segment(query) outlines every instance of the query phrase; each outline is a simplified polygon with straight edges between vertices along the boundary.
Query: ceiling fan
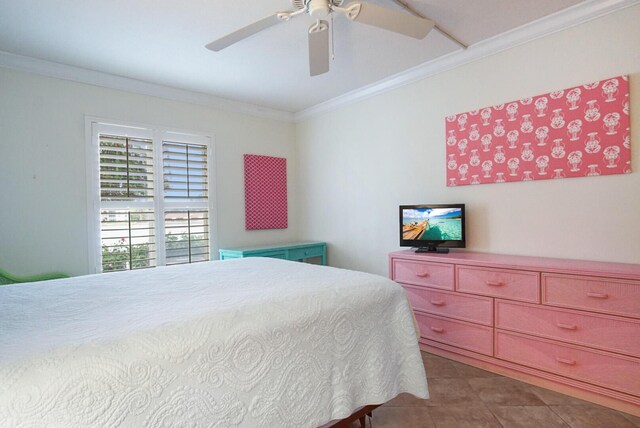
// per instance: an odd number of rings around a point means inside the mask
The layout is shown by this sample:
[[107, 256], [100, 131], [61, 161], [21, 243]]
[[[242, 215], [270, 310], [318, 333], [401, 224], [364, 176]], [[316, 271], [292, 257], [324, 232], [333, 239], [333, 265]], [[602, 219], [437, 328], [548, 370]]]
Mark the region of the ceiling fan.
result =
[[355, 1], [342, 7], [344, 0], [291, 0], [294, 11], [279, 12], [231, 33], [206, 45], [206, 48], [216, 52], [281, 22], [286, 22], [295, 17], [306, 13], [317, 20], [308, 29], [310, 76], [316, 76], [329, 71], [329, 23], [323, 19], [334, 13], [341, 15], [352, 21], [370, 25], [422, 40], [433, 28], [436, 24], [431, 20], [395, 10], [360, 1]]

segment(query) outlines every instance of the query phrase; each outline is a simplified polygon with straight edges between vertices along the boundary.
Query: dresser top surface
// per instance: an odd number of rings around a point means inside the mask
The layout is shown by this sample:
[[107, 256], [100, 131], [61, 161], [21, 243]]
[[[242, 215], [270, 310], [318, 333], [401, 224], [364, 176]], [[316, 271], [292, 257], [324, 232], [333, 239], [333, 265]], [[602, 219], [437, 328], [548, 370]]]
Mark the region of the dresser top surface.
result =
[[403, 250], [390, 253], [390, 258], [400, 258], [418, 261], [449, 263], [480, 266], [543, 271], [547, 272], [602, 276], [614, 276], [623, 278], [640, 280], [640, 264], [619, 263], [583, 260], [550, 258], [526, 256], [505, 255], [488, 253], [457, 251], [444, 254], [415, 253], [414, 250]]
[[319, 246], [326, 245], [326, 242], [312, 241], [295, 241], [297, 242], [292, 242], [272, 244], [267, 244], [252, 246], [247, 246], [228, 248], [220, 248], [220, 251], [239, 251], [237, 252], [246, 251], [260, 251], [264, 250], [285, 249], [291, 249], [303, 247], [315, 246]]

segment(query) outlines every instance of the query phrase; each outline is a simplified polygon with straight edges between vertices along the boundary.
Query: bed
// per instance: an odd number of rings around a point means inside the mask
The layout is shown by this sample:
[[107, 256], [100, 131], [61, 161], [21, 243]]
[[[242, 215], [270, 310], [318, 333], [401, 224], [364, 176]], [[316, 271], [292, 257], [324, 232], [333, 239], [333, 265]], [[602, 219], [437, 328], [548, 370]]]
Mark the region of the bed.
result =
[[347, 417], [364, 406], [384, 403], [404, 391], [426, 399], [428, 391], [410, 308], [402, 288], [388, 279], [366, 273], [267, 258], [249, 258], [79, 277], [0, 287], [0, 427], [312, 427], [317, 427]]

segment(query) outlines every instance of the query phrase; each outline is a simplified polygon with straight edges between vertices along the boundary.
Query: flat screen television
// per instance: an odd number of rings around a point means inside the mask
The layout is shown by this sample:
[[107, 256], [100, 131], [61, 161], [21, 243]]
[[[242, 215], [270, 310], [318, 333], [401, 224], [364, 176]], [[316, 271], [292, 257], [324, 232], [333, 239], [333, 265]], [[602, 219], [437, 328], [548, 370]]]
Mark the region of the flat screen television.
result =
[[416, 252], [437, 252], [446, 253], [451, 248], [465, 248], [465, 204], [431, 204], [429, 205], [400, 205], [399, 212], [400, 247], [417, 247]]

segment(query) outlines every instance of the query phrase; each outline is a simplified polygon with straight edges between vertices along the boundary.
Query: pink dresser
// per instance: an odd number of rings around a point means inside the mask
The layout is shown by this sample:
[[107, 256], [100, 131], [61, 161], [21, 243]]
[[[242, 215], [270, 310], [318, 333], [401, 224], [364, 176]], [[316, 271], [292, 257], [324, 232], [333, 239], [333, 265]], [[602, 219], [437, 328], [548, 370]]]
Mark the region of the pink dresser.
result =
[[419, 254], [407, 250], [390, 253], [390, 277], [403, 286], [412, 305], [421, 333], [420, 346], [426, 351], [640, 416], [640, 265], [460, 252], [445, 254]]

